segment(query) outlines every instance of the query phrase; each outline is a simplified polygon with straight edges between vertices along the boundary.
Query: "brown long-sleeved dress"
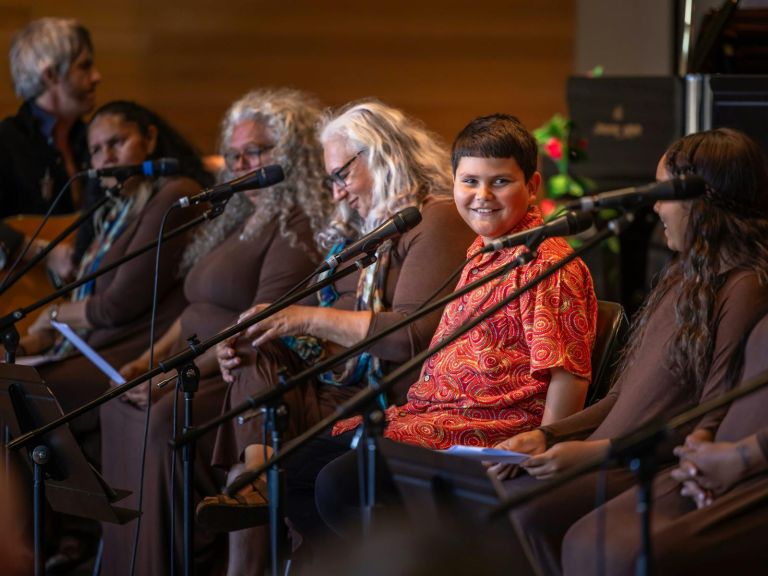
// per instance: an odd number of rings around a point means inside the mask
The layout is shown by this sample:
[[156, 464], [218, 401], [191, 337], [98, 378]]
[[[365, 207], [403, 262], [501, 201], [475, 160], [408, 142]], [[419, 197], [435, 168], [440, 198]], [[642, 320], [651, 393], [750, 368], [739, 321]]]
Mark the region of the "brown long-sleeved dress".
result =
[[[674, 304], [678, 294], [673, 290], [665, 296], [649, 320], [643, 340], [632, 361], [605, 399], [579, 413], [544, 428], [550, 444], [571, 439], [599, 440], [616, 438], [655, 418], [668, 416], [686, 406], [715, 397], [723, 391], [723, 381], [729, 361], [745, 330], [754, 323], [759, 312], [768, 302], [768, 287], [760, 286], [756, 275], [753, 271], [731, 270], [718, 292], [715, 305], [713, 326], [716, 333], [710, 370], [699, 397], [680, 386], [666, 365], [665, 356], [668, 342], [674, 330], [675, 316]], [[560, 556], [562, 539], [571, 525], [594, 508], [598, 474], [583, 476], [545, 495], [514, 509], [510, 515], [526, 536], [527, 544], [546, 574], [560, 574]], [[629, 471], [623, 468], [607, 471], [606, 498], [612, 498], [631, 486], [633, 479]], [[512, 495], [525, 491], [539, 481], [528, 475], [503, 483], [507, 492]]]
[[[113, 365], [119, 366], [138, 355], [148, 346], [155, 258], [155, 251], [151, 250], [96, 279], [94, 289], [86, 305], [86, 316], [93, 327], [86, 341]], [[143, 209], [127, 226], [104, 257], [102, 267], [156, 240], [163, 215], [169, 206], [181, 197], [193, 195], [200, 191], [200, 185], [187, 177], [160, 179], [155, 185], [156, 190]], [[64, 411], [68, 412], [93, 399], [108, 389], [109, 379], [83, 356], [79, 355], [39, 367], [40, 375], [55, 394]], [[180, 235], [163, 243], [158, 278], [158, 302], [156, 324], [158, 332], [166, 330], [185, 305], [177, 265], [187, 241], [186, 235]], [[71, 425], [86, 453], [92, 460], [98, 461], [97, 411], [92, 411], [76, 419]], [[195, 211], [172, 210], [166, 221], [166, 231], [170, 231], [192, 218]]]
[[[762, 574], [768, 569], [768, 551], [761, 537], [768, 533], [768, 473], [741, 482], [705, 509], [697, 510], [692, 499], [679, 495], [680, 486], [669, 475], [668, 471], [661, 474], [655, 482], [652, 518], [652, 540], [657, 574], [683, 575]], [[599, 510], [605, 519], [603, 545], [606, 575], [632, 574], [640, 545], [640, 530], [636, 507], [636, 492], [631, 488], [608, 503]], [[765, 423], [768, 412], [768, 387], [736, 402], [731, 406], [717, 431], [714, 441], [735, 442], [756, 433], [763, 452], [768, 459], [768, 428]], [[597, 511], [593, 511], [572, 526], [563, 541], [563, 571], [567, 575], [597, 574]], [[768, 369], [768, 357], [765, 353], [768, 342], [768, 315], [755, 326], [748, 342], [745, 356], [743, 380], [747, 380]]]
[[[433, 293], [464, 259], [466, 248], [474, 238], [474, 234], [461, 219], [451, 199], [445, 198], [429, 198], [422, 207], [422, 223], [400, 237], [392, 250], [391, 261], [383, 297], [387, 311], [374, 314], [367, 336], [376, 335], [414, 311]], [[235, 372], [235, 381], [228, 389], [224, 408], [228, 409], [242, 402], [246, 397], [275, 387], [278, 381], [277, 372], [279, 367], [298, 368], [296, 360], [281, 342], [271, 342], [255, 351], [242, 347], [243, 364]], [[359, 386], [339, 387], [311, 381], [285, 395], [290, 417], [285, 438], [289, 438], [301, 432], [332, 412], [336, 406], [360, 390]], [[384, 374], [428, 346], [441, 314], [439, 310], [381, 339], [369, 349], [371, 354], [380, 357]], [[262, 422], [255, 418], [240, 426], [233, 422], [220, 428], [216, 441], [213, 464], [228, 469], [240, 460], [245, 446], [262, 442]], [[335, 309], [350, 310], [354, 309], [357, 280], [356, 274], [340, 280], [336, 286], [340, 297], [334, 304]], [[415, 373], [401, 380], [406, 383], [412, 381]], [[447, 286], [442, 293], [450, 292]]]
[[[313, 270], [319, 259], [315, 252], [308, 217], [296, 209], [288, 219], [287, 228], [298, 237], [295, 244], [280, 233], [277, 221], [271, 222], [251, 240], [240, 240], [241, 228], [232, 233], [217, 247], [195, 264], [187, 276], [183, 289], [189, 304], [181, 314], [182, 338], [176, 345], [177, 352], [185, 346], [185, 338], [195, 333], [202, 341], [234, 323], [241, 312], [255, 303], [275, 301]], [[142, 525], [136, 567], [136, 574], [167, 574], [170, 570], [171, 555], [175, 553], [177, 572], [182, 570], [182, 458], [177, 458], [175, 483], [171, 485], [171, 466], [173, 459], [167, 443], [173, 432], [173, 384], [162, 392], [154, 395], [149, 428], [144, 485]], [[113, 401], [102, 407], [103, 467], [105, 479], [115, 486], [131, 490], [134, 494], [120, 503], [124, 506], [135, 507], [138, 501], [140, 458], [144, 432], [145, 412], [121, 401]], [[135, 521], [125, 526], [104, 525], [104, 553], [102, 573], [118, 576], [129, 573]], [[196, 446], [193, 495], [196, 500], [219, 491], [225, 481], [223, 475], [210, 466], [214, 434], [202, 437]], [[196, 527], [195, 556], [195, 574], [212, 574], [221, 569], [226, 557], [226, 535], [214, 535]], [[195, 396], [193, 421], [198, 424], [219, 415], [226, 387], [217, 372], [202, 374], [199, 389]], [[175, 516], [170, 513], [173, 486], [175, 486]], [[175, 521], [175, 543], [170, 543], [170, 525]], [[180, 399], [177, 423], [180, 431], [183, 420]], [[120, 446], [119, 452], [114, 451], [115, 444]]]

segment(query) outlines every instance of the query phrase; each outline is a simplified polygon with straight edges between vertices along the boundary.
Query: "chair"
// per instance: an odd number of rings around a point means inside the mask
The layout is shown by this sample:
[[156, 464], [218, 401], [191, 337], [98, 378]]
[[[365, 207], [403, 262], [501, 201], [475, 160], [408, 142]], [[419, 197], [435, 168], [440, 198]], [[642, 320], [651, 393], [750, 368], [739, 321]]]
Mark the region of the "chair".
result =
[[596, 337], [591, 355], [592, 375], [592, 380], [587, 392], [586, 406], [592, 405], [607, 394], [612, 384], [613, 369], [618, 358], [618, 354], [629, 326], [628, 319], [621, 304], [607, 301], [598, 301], [598, 311], [596, 331]]

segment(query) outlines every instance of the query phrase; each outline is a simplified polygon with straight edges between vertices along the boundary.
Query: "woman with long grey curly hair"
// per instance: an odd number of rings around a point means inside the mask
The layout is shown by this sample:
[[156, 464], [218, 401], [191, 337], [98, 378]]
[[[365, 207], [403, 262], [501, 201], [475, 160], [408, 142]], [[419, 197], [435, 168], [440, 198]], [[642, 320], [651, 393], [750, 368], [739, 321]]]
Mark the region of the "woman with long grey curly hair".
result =
[[[326, 114], [319, 126], [328, 182], [339, 208], [320, 239], [333, 241], [338, 226], [334, 220], [345, 220], [344, 209], [352, 212], [351, 234], [358, 237], [406, 206], [419, 207], [423, 218], [420, 224], [397, 239], [384, 242], [377, 251], [375, 264], [336, 283], [335, 290], [324, 294], [320, 305], [293, 305], [282, 310], [240, 337], [221, 344], [216, 351], [224, 379], [231, 383], [225, 408], [238, 404], [245, 396], [278, 386], [281, 375], [296, 373], [319, 359], [382, 331], [411, 313], [433, 294], [461, 261], [474, 235], [460, 218], [450, 196], [451, 176], [448, 152], [433, 134], [400, 111], [374, 99], [346, 105], [341, 110]], [[439, 311], [385, 337], [367, 351], [284, 396], [289, 408], [288, 436], [295, 436], [333, 410], [339, 403], [427, 346], [440, 317]], [[230, 536], [229, 574], [258, 573], [266, 557], [260, 529], [242, 530], [265, 518], [263, 514], [240, 514], [244, 510], [257, 510], [263, 486], [254, 489], [247, 489], [237, 497], [249, 499], [251, 507], [231, 506], [235, 501], [224, 496], [206, 498], [198, 508], [198, 521], [213, 528], [235, 530]], [[230, 479], [259, 465], [269, 451], [257, 420], [238, 425], [222, 425], [217, 438], [213, 464], [228, 469]], [[292, 489], [289, 481], [288, 513], [306, 536], [314, 528], [302, 522], [302, 515], [314, 511], [314, 494], [300, 494]], [[268, 300], [242, 314], [246, 316], [264, 308]]]
[[[235, 322], [240, 312], [252, 304], [279, 299], [314, 269], [320, 259], [313, 235], [321, 230], [330, 212], [331, 197], [323, 179], [322, 151], [315, 132], [321, 109], [312, 97], [292, 89], [263, 89], [249, 92], [230, 107], [222, 121], [220, 149], [226, 165], [219, 178], [223, 182], [271, 164], [279, 164], [285, 172], [285, 180], [273, 187], [234, 194], [222, 214], [199, 231], [182, 257], [182, 270], [186, 273], [184, 289], [188, 305], [173, 325], [155, 345], [154, 357], [160, 360], [184, 348], [187, 337], [207, 338]], [[173, 434], [174, 393], [154, 390], [145, 385], [132, 389], [123, 396], [125, 402], [106, 405], [102, 413], [104, 475], [111, 481], [122, 486], [133, 480], [134, 495], [141, 489], [136, 472], [142, 467], [146, 409], [151, 404], [146, 443], [153, 446], [164, 446]], [[170, 563], [182, 557], [182, 508], [179, 503], [172, 517], [169, 504], [182, 493], [172, 480], [173, 457], [171, 451], [154, 449], [146, 452], [144, 473], [143, 516], [144, 529], [139, 532], [136, 559], [137, 574], [168, 574]], [[219, 413], [227, 387], [220, 377], [213, 349], [195, 360], [202, 376], [194, 404], [194, 422], [206, 421]], [[104, 529], [104, 564], [109, 574], [125, 574], [130, 564], [133, 528], [110, 526]], [[195, 531], [195, 573], [214, 573], [226, 559], [225, 542], [208, 531]], [[210, 466], [212, 438], [196, 444], [194, 487], [196, 495], [212, 493], [222, 484]], [[148, 370], [149, 351], [119, 369], [127, 380]], [[169, 527], [175, 523], [174, 547], [165, 546], [167, 533], [158, 534], [152, 526]], [[120, 444], [121, 452], [115, 457], [114, 445]]]

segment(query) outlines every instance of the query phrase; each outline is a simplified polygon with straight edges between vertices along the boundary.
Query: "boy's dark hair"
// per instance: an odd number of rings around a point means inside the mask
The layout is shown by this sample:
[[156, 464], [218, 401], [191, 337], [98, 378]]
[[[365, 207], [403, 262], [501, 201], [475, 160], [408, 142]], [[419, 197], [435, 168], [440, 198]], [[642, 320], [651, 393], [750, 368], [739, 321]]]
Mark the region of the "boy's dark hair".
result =
[[522, 170], [527, 182], [537, 169], [538, 146], [534, 138], [517, 117], [511, 115], [499, 113], [480, 117], [474, 119], [462, 129], [454, 141], [451, 154], [452, 170], [454, 175], [460, 159], [464, 157], [498, 158], [514, 158]]

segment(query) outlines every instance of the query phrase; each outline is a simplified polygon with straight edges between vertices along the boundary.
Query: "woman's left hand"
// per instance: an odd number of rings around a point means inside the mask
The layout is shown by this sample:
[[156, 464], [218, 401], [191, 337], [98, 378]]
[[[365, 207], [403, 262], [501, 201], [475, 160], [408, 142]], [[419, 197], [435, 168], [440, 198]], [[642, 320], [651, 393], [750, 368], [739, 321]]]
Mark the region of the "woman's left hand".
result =
[[569, 441], [557, 443], [541, 454], [533, 456], [519, 465], [531, 475], [539, 479], [546, 479], [553, 478], [574, 466], [605, 453], [608, 448], [608, 443], [603, 441]]
[[[281, 310], [248, 328], [244, 334], [247, 339], [257, 336], [251, 343], [254, 348], [278, 337], [311, 333], [311, 321], [317, 308], [305, 306], [293, 305]], [[239, 317], [239, 322], [268, 308], [270, 304], [260, 304], [253, 307]]]
[[51, 312], [58, 306], [54, 305], [50, 305], [41, 310], [41, 312], [27, 330], [29, 334], [34, 334], [43, 331], [49, 331], [53, 330], [50, 320]]

